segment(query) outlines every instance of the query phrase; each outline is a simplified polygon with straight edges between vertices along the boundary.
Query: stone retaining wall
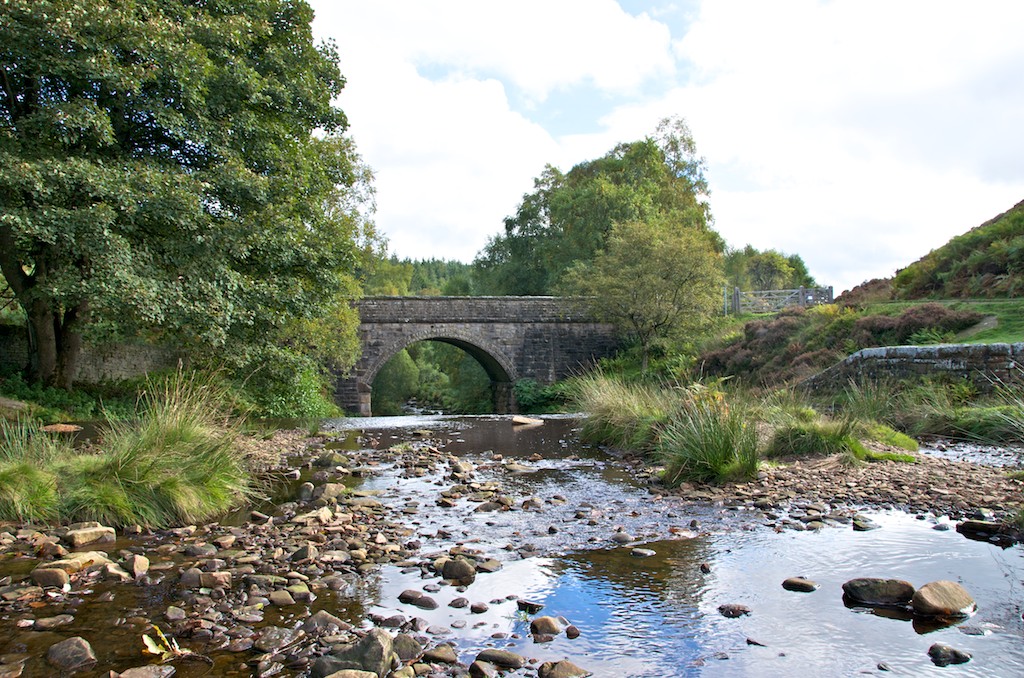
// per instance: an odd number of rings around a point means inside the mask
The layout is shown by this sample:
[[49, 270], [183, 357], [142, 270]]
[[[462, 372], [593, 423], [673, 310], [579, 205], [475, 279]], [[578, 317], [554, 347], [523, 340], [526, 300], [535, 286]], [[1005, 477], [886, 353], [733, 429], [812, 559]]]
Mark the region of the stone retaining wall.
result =
[[812, 390], [839, 390], [851, 381], [918, 378], [937, 375], [947, 375], [952, 378], [969, 380], [980, 392], [990, 392], [1000, 382], [1007, 383], [1024, 381], [1024, 343], [997, 344], [947, 344], [927, 346], [899, 346], [862, 349], [830, 368], [801, 382], [800, 387]]
[[[120, 342], [100, 345], [84, 345], [80, 356], [77, 382], [86, 384], [120, 380], [142, 376], [152, 372], [175, 368], [182, 356], [176, 350], [166, 347], [130, 342]], [[23, 328], [0, 326], [0, 370], [7, 372], [23, 370], [27, 367], [29, 359], [27, 335]]]

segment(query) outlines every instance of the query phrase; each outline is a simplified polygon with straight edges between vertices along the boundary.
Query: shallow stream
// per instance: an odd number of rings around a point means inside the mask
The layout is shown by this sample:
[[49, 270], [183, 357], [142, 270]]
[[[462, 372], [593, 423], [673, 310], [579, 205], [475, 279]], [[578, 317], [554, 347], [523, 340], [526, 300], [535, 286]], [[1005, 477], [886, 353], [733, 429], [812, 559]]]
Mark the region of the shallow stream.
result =
[[[465, 662], [486, 646], [503, 647], [541, 661], [567, 658], [601, 676], [841, 676], [877, 671], [882, 663], [895, 675], [1024, 676], [1024, 550], [968, 540], [954, 530], [934, 529], [941, 519], [895, 512], [866, 514], [882, 528], [858, 533], [848, 525], [815, 531], [777, 533], [763, 525], [760, 513], [729, 506], [696, 506], [653, 495], [602, 450], [580, 445], [574, 419], [549, 419], [542, 427], [513, 427], [509, 421], [484, 417], [368, 420], [338, 423], [339, 427], [357, 425], [382, 446], [408, 440], [413, 430], [427, 429], [443, 449], [477, 465], [477, 476], [499, 481], [506, 493], [541, 500], [543, 509], [476, 514], [471, 501], [443, 510], [433, 505], [441, 488], [437, 478], [400, 479], [383, 472], [363, 486], [380, 492], [379, 499], [417, 511], [409, 516], [427, 553], [461, 543], [507, 561], [499, 572], [480, 575], [465, 593], [446, 586], [433, 595], [440, 607], [414, 613], [438, 627], [461, 626], [442, 638], [453, 640]], [[980, 612], [960, 625], [936, 629], [883, 611], [846, 607], [841, 584], [855, 577], [903, 578], [918, 586], [943, 578], [961, 583], [977, 600]], [[529, 637], [529, 624], [509, 596], [543, 603], [543, 614], [564, 617], [580, 629], [581, 637], [536, 644]], [[386, 568], [380, 574], [380, 599], [371, 611], [384, 617], [411, 612], [397, 599], [402, 590], [424, 586], [420, 572]], [[972, 653], [969, 664], [942, 668], [932, 665], [926, 650], [937, 641]], [[810, 594], [784, 591], [781, 581], [794, 575], [814, 579], [821, 587]], [[459, 596], [490, 604], [482, 615], [447, 606]], [[728, 620], [716, 611], [721, 604], [746, 604], [751, 615]], [[540, 470], [509, 475], [501, 465], [513, 460]], [[608, 541], [617, 529], [637, 537], [625, 547]], [[657, 553], [642, 559], [630, 554], [637, 545]], [[598, 520], [578, 519], [582, 511]]]
[[[1010, 677], [1024, 675], [1024, 549], [968, 540], [936, 517], [889, 512], [867, 514], [881, 529], [858, 533], [840, 517], [822, 530], [775, 532], [762, 512], [741, 506], [694, 504], [656, 494], [608, 452], [579, 443], [576, 419], [557, 416], [538, 426], [514, 426], [509, 419], [494, 417], [407, 417], [329, 421], [338, 450], [383, 449], [411, 441], [424, 441], [471, 465], [473, 482], [492, 483], [514, 500], [511, 511], [478, 511], [483, 501], [465, 495], [443, 507], [438, 500], [454, 484], [448, 464], [422, 474], [384, 461], [350, 485], [392, 507], [420, 544], [418, 560], [456, 548], [475, 549], [503, 564], [495, 573], [480, 573], [469, 587], [450, 586], [422, 567], [387, 565], [343, 591], [319, 593], [310, 610], [326, 609], [356, 625], [420, 616], [433, 643], [452, 642], [466, 664], [484, 647], [506, 648], [539, 662], [566, 658], [600, 676], [846, 676], [859, 674]], [[904, 578], [916, 586], [944, 578], [961, 583], [978, 603], [978, 614], [958, 625], [935, 628], [889, 612], [845, 606], [841, 584], [855, 577]], [[148, 587], [97, 585], [75, 593], [78, 624], [111, 631], [93, 645], [101, 659], [138, 656], [138, 640], [149, 619], [158, 619], [174, 599], [173, 577], [165, 585]], [[541, 614], [563, 617], [580, 630], [578, 639], [561, 634], [549, 642], [535, 643], [529, 633], [529, 618], [518, 610], [516, 598], [544, 605]], [[0, 654], [40, 653], [60, 636], [53, 632], [18, 635], [16, 616], [0, 615]], [[210, 652], [214, 665], [180, 665], [178, 676], [249, 676], [244, 655]], [[971, 653], [970, 663], [942, 668], [932, 665], [926, 650], [937, 641]], [[399, 602], [400, 592], [426, 588], [439, 607], [428, 611]], [[303, 607], [298, 613], [271, 610], [260, 625], [296, 626], [309, 612]], [[307, 460], [296, 459], [302, 474], [278, 488], [281, 500], [295, 496], [298, 484], [312, 476]], [[803, 575], [821, 585], [814, 593], [784, 591], [783, 579]], [[32, 563], [0, 560], [0, 576], [23, 576]], [[717, 611], [722, 604], [747, 605], [751, 614], [727, 619]], [[121, 540], [105, 550], [158, 546], [151, 539]], [[45, 665], [29, 662], [24, 676], [45, 675]], [[448, 607], [458, 597], [485, 606]], [[655, 553], [644, 558], [633, 554], [637, 546]], [[617, 533], [632, 537], [622, 545], [612, 540]], [[535, 668], [511, 675], [535, 676]]]

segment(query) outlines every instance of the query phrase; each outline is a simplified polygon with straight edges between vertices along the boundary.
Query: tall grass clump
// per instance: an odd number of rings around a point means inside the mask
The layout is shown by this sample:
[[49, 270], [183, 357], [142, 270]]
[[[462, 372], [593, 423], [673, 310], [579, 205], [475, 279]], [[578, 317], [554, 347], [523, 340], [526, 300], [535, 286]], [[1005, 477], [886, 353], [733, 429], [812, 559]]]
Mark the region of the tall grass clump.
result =
[[633, 451], [649, 452], [654, 450], [658, 435], [677, 405], [678, 396], [669, 389], [648, 384], [628, 382], [596, 372], [575, 378], [571, 389], [573, 404], [586, 414], [581, 434], [585, 439], [602, 444]]
[[243, 456], [236, 444], [239, 434], [239, 424], [228, 416], [224, 390], [210, 378], [180, 374], [176, 378], [151, 384], [143, 396], [141, 417], [136, 423], [113, 422], [104, 438], [105, 453], [98, 457], [80, 456], [71, 463], [69, 469], [76, 482], [68, 487], [63, 497], [65, 512], [83, 519], [91, 519], [112, 524], [138, 524], [157, 526], [194, 522], [225, 512], [250, 493], [249, 477]]
[[716, 483], [753, 478], [758, 466], [758, 450], [757, 429], [748, 412], [741, 408], [731, 408], [722, 398], [692, 398], [674, 413], [660, 437], [658, 452], [665, 466], [663, 480], [667, 486], [673, 487], [684, 481], [712, 482]]
[[12, 422], [0, 421], [0, 520], [25, 521], [29, 522], [50, 520], [58, 515], [57, 485], [56, 476], [47, 468], [59, 457], [63, 446], [57, 440], [38, 431], [38, 426], [25, 421]]
[[0, 520], [35, 521], [63, 521], [96, 520], [111, 526], [138, 525], [160, 527], [195, 522], [217, 516], [250, 496], [253, 492], [243, 453], [236, 444], [240, 423], [228, 417], [223, 394], [210, 379], [179, 373], [174, 378], [148, 384], [137, 420], [110, 422], [98, 449], [77, 449], [65, 438], [52, 437], [30, 424], [3, 424], [0, 452]]

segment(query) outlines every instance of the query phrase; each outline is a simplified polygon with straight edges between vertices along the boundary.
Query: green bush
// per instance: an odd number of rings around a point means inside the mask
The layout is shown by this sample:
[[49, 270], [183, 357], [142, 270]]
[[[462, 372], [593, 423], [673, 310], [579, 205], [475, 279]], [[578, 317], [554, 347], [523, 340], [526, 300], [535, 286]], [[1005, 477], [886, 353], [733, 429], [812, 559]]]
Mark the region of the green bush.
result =
[[674, 413], [661, 435], [657, 450], [665, 466], [663, 480], [667, 486], [674, 487], [683, 481], [720, 482], [751, 479], [757, 472], [758, 462], [756, 424], [749, 418], [749, 413], [737, 408], [731, 408], [723, 401], [712, 399], [696, 399], [690, 401]]

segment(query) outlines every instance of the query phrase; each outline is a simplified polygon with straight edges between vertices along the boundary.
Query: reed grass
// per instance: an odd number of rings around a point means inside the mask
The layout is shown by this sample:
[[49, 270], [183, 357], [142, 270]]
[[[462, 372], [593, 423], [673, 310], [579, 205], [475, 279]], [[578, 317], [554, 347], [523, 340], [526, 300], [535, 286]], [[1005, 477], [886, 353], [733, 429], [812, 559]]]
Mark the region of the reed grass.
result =
[[0, 458], [0, 519], [25, 521], [40, 520], [96, 520], [111, 526], [138, 525], [159, 527], [196, 522], [217, 516], [251, 496], [253, 487], [244, 457], [236, 443], [240, 425], [229, 417], [223, 394], [211, 379], [179, 373], [175, 378], [148, 385], [137, 421], [109, 421], [99, 450], [78, 450], [65, 439], [56, 439], [28, 424], [5, 425]]
[[756, 473], [759, 461], [756, 425], [742, 408], [731, 408], [723, 401], [712, 399], [694, 399], [686, 403], [672, 417], [660, 438], [658, 450], [665, 467], [663, 480], [667, 486], [673, 487], [684, 481], [712, 482], [716, 483], [751, 479]]

